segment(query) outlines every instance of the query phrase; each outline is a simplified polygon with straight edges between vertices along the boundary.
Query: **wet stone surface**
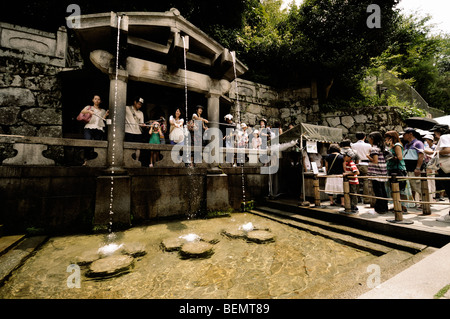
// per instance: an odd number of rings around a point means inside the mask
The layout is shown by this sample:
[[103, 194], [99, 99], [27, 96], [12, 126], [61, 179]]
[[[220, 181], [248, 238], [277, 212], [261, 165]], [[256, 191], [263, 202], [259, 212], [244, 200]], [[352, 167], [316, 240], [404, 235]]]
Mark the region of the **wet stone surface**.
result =
[[109, 277], [121, 274], [125, 272], [129, 271], [132, 266], [134, 261], [133, 257], [126, 255], [113, 255], [108, 257], [96, 260], [90, 265], [89, 269], [86, 274], [86, 276], [91, 277]]
[[194, 242], [190, 242], [183, 244], [180, 250], [180, 256], [183, 258], [205, 258], [210, 257], [213, 253], [213, 245], [203, 241], [196, 241]]
[[252, 241], [258, 243], [264, 243], [273, 242], [274, 240], [274, 236], [271, 232], [264, 230], [255, 230], [247, 233], [247, 236], [246, 236], [249, 241]]
[[136, 242], [134, 243], [125, 243], [121, 251], [124, 254], [129, 255], [136, 258], [136, 257], [140, 257], [146, 255], [145, 246], [143, 243]]
[[174, 238], [169, 238], [165, 239], [161, 242], [161, 246], [163, 250], [168, 252], [180, 250], [182, 246], [185, 242], [186, 241], [180, 238], [176, 237]]
[[[367, 266], [377, 262], [376, 257], [367, 252], [343, 245], [332, 240], [290, 227], [252, 214], [236, 213], [228, 217], [215, 219], [174, 221], [137, 227], [118, 233], [113, 242], [121, 247], [110, 256], [95, 260], [94, 253], [110, 242], [101, 234], [53, 237], [40, 247], [19, 269], [15, 270], [0, 289], [0, 298], [54, 298], [97, 298], [104, 299], [127, 298], [197, 299], [206, 298], [227, 298], [232, 299], [255, 298], [315, 298], [340, 297], [339, 291], [344, 284], [365, 285], [367, 278]], [[212, 245], [213, 254], [207, 258], [180, 258], [180, 251], [169, 252], [162, 248], [162, 242], [168, 248], [177, 246], [168, 244], [182, 241], [179, 237], [190, 233], [200, 236], [199, 243]], [[243, 239], [237, 239], [221, 235], [224, 229], [236, 229], [250, 221], [260, 229], [270, 229], [276, 240], [266, 244], [259, 244]], [[67, 282], [72, 273], [67, 272], [67, 267], [75, 262], [77, 257], [80, 267], [81, 289], [69, 289]], [[123, 254], [127, 244], [139, 243], [147, 254], [137, 257]], [[106, 274], [106, 277], [88, 277], [94, 273]], [[208, 243], [208, 239], [218, 241], [213, 245]]]

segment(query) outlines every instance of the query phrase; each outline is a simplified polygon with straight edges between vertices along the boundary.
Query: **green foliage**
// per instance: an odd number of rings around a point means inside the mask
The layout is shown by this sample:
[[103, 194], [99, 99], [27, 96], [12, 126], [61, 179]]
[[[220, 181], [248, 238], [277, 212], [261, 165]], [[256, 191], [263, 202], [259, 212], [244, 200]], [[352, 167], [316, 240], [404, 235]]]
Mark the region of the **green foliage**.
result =
[[407, 16], [399, 16], [399, 23], [393, 35], [392, 42], [388, 49], [376, 57], [372, 59], [372, 63], [368, 70], [367, 74], [377, 76], [383, 71], [389, 72], [415, 88], [420, 95], [428, 102], [429, 106], [441, 109], [445, 111], [450, 111], [450, 90], [448, 85], [450, 78], [450, 40], [448, 35], [431, 35], [432, 25], [428, 24], [430, 16], [420, 17], [411, 15]]
[[427, 112], [422, 109], [421, 109], [416, 106], [404, 101], [399, 101], [397, 97], [394, 95], [392, 95], [387, 98], [387, 105], [390, 106], [397, 107], [398, 113], [400, 114], [401, 118], [403, 121], [411, 117], [426, 117], [426, 113]]
[[[137, 0], [130, 2], [115, 0], [103, 1], [77, 0], [83, 14], [113, 11], [166, 11], [173, 7], [177, 8], [183, 17], [232, 51], [250, 68], [243, 78], [276, 87], [309, 86], [312, 79], [317, 80], [319, 99], [324, 108], [357, 107], [371, 103], [387, 104], [387, 96], [379, 98], [370, 95], [363, 79], [371, 72], [375, 77], [377, 72], [385, 71], [390, 72], [414, 87], [431, 106], [450, 112], [450, 90], [448, 85], [450, 78], [450, 45], [448, 35], [430, 35], [432, 28], [429, 24], [429, 17], [403, 16], [396, 7], [399, 0], [382, 0], [375, 2], [380, 6], [382, 28], [367, 28], [368, 7], [374, 0], [305, 0], [299, 7], [292, 2], [288, 10], [281, 10], [282, 0], [175, 0], [159, 1]], [[65, 11], [72, 0], [17, 0], [8, 4], [8, 9], [0, 11], [0, 21], [8, 22], [52, 32], [65, 23], [64, 17], [71, 14]]]

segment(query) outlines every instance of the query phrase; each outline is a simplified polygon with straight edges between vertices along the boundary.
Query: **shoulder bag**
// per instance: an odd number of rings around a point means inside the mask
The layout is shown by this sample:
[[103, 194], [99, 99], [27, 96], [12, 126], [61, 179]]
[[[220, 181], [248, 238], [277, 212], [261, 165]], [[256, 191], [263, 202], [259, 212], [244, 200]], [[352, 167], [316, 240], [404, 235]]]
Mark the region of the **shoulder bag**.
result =
[[[82, 113], [80, 112], [76, 119], [81, 122], [85, 123], [86, 124], [90, 122], [92, 115], [91, 113]], [[93, 107], [89, 106], [88, 110], [92, 110], [90, 109]]]

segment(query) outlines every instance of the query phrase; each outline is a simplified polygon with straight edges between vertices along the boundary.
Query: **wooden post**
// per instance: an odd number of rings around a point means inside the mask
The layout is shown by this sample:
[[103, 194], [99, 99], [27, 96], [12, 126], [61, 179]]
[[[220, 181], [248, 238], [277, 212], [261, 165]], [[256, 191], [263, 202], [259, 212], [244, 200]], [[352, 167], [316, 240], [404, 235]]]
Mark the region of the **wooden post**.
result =
[[[430, 194], [429, 192], [427, 178], [426, 180], [427, 174], [424, 172], [422, 172], [421, 175], [424, 179], [421, 179], [421, 193], [422, 193], [421, 197], [423, 202], [430, 202]], [[422, 206], [423, 215], [430, 215], [431, 213], [431, 209], [430, 204], [426, 203], [428, 204], [423, 203]]]
[[403, 216], [401, 204], [400, 199], [400, 188], [399, 183], [397, 179], [397, 174], [392, 174], [390, 182], [391, 184], [391, 189], [392, 197], [394, 205], [394, 209], [395, 219], [393, 220], [389, 219], [386, 221], [401, 224], [411, 224], [414, 222], [407, 220], [403, 220]]
[[399, 183], [396, 177], [396, 174], [393, 174], [391, 181], [391, 191], [393, 200], [394, 208], [395, 220], [397, 221], [401, 221], [403, 220], [401, 204], [400, 199], [400, 190]]
[[344, 212], [346, 213], [350, 213], [352, 212], [351, 208], [351, 204], [350, 195], [349, 196], [350, 190], [349, 181], [346, 175], [345, 177], [344, 175], [343, 180], [344, 198], [344, 205], [345, 209]]
[[320, 185], [319, 180], [316, 174], [315, 173], [313, 181], [314, 195], [314, 202], [316, 207], [318, 207], [321, 205], [320, 200], [320, 193], [319, 189]]

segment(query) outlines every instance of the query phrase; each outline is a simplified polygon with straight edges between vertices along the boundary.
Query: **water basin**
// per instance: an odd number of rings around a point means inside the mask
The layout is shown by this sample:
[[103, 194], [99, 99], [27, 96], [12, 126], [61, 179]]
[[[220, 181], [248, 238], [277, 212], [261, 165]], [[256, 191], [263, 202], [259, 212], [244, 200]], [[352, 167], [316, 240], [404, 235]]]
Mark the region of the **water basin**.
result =
[[[67, 280], [70, 275], [66, 270], [69, 265], [77, 262], [77, 257], [105, 246], [105, 235], [81, 235], [50, 238], [22, 267], [15, 271], [0, 289], [0, 298], [298, 298], [325, 297], [332, 291], [336, 292], [337, 282], [352, 281], [357, 285], [366, 280], [367, 276], [358, 278], [357, 272], [364, 274], [374, 257], [368, 252], [349, 247], [332, 240], [293, 228], [289, 226], [248, 213], [232, 213], [229, 217], [212, 219], [194, 219], [161, 223], [137, 227], [118, 233], [117, 245], [137, 242], [146, 253], [134, 258], [133, 268], [123, 275], [103, 280], [94, 280], [85, 275], [90, 270], [87, 265], [80, 262], [81, 288], [71, 288], [67, 287]], [[194, 240], [198, 237], [188, 234], [195, 234], [202, 238], [216, 238], [213, 246], [214, 252], [209, 258], [180, 259], [177, 251], [169, 251], [162, 249], [161, 244], [165, 239], [185, 237]], [[275, 240], [262, 244], [230, 237], [223, 235], [223, 229], [238, 228], [249, 223], [267, 231], [275, 236]]]

